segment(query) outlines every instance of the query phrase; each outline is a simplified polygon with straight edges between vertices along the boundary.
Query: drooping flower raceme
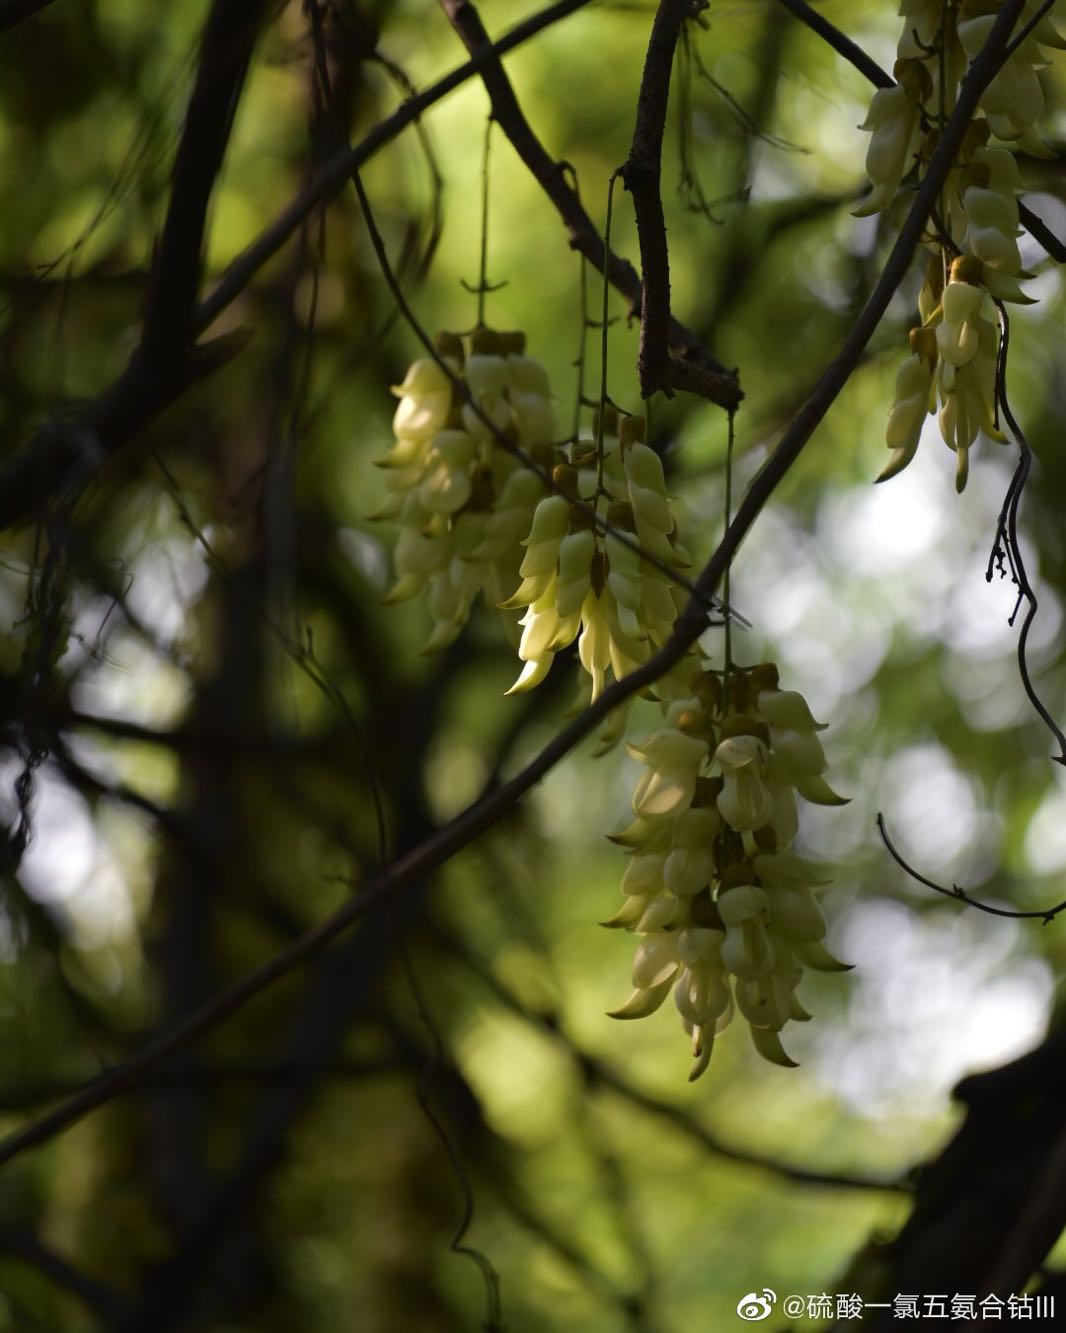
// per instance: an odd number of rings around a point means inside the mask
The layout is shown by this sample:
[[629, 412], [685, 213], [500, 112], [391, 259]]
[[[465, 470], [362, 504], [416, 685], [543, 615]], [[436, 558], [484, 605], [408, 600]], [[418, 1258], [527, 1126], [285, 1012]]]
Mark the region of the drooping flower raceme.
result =
[[[618, 680], [650, 655], [669, 635], [680, 606], [674, 585], [660, 566], [681, 568], [689, 559], [678, 541], [660, 458], [643, 442], [644, 421], [636, 416], [620, 420], [612, 410], [605, 414], [598, 447], [590, 440], [578, 440], [571, 448], [570, 461], [555, 468], [554, 479], [560, 493], [542, 499], [534, 513], [520, 569], [521, 583], [504, 606], [524, 609], [519, 655], [524, 664], [511, 693], [533, 688], [545, 678], [556, 654], [577, 639], [580, 663], [591, 679], [591, 699], [600, 696], [610, 672]], [[609, 529], [605, 533], [592, 522], [589, 511], [602, 514]], [[660, 563], [652, 566], [645, 553]]]
[[[926, 412], [937, 412], [943, 441], [957, 453], [956, 489], [966, 485], [970, 449], [980, 433], [1002, 442], [995, 409], [999, 340], [994, 301], [1028, 303], [1019, 282], [1030, 276], [1022, 270], [1018, 247], [1020, 178], [1014, 151], [1048, 155], [1034, 128], [1044, 106], [1037, 70], [1048, 61], [1043, 48], [1066, 46], [1049, 14], [1040, 18], [986, 87], [940, 197], [926, 245], [936, 257], [919, 301], [922, 324], [911, 331], [911, 357], [901, 366], [885, 439], [893, 455], [877, 480], [897, 475], [915, 454]], [[857, 213], [863, 216], [889, 207], [912, 172], [919, 180], [936, 148], [942, 126], [956, 104], [959, 86], [972, 59], [984, 46], [1000, 8], [996, 0], [951, 0], [902, 0], [903, 27], [895, 70], [896, 86], [875, 92], [864, 128], [872, 132], [866, 168], [874, 187]], [[1028, 28], [1042, 6], [1028, 0], [1017, 29]]]
[[809, 1018], [795, 994], [805, 968], [836, 971], [843, 967], [823, 947], [827, 927], [814, 891], [828, 881], [820, 870], [789, 849], [798, 828], [797, 797], [828, 806], [843, 802], [823, 778], [826, 761], [817, 733], [822, 730], [799, 693], [779, 690], [777, 671], [771, 664], [731, 671], [726, 681], [694, 653], [660, 685], [669, 696], [662, 726], [629, 751], [643, 766], [632, 800], [635, 821], [614, 839], [626, 848], [630, 859], [622, 885], [625, 905], [606, 925], [628, 929], [642, 936], [632, 967], [633, 994], [612, 1016], [629, 1020], [655, 1012], [671, 993], [695, 1053], [691, 1079], [707, 1068], [716, 1035], [729, 1024], [737, 1008], [749, 1024], [757, 1051], [772, 1062], [792, 1064], [778, 1036], [788, 1021]]
[[442, 334], [438, 342], [443, 366], [463, 383], [477, 408], [462, 400], [442, 366], [428, 357], [416, 360], [395, 392], [400, 398], [392, 424], [397, 442], [379, 464], [385, 471], [387, 501], [374, 517], [392, 519], [401, 527], [394, 553], [395, 579], [387, 600], [402, 601], [424, 593], [433, 622], [427, 650], [441, 649], [454, 640], [466, 622], [473, 602], [480, 593], [495, 608], [514, 587], [522, 540], [547, 489], [541, 478], [500, 445], [492, 426], [517, 442], [548, 472], [562, 455], [552, 441], [556, 427], [549, 383], [544, 367], [524, 354], [524, 336], [479, 329], [471, 336], [469, 352], [455, 334]]

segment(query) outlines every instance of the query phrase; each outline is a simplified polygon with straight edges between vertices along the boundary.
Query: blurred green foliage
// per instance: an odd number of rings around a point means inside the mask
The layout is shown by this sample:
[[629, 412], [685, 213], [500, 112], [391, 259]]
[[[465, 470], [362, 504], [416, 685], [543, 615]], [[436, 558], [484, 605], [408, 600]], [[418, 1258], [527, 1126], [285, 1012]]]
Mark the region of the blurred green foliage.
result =
[[[985, 443], [964, 498], [952, 492], [953, 459], [930, 437], [907, 474], [873, 493], [893, 379], [918, 285], [916, 275], [899, 295], [862, 364], [738, 557], [732, 598], [754, 627], [736, 638], [741, 661], [771, 657], [824, 721], [835, 783], [854, 800], [805, 824], [805, 845], [836, 865], [832, 944], [858, 971], [812, 984], [795, 1072], [762, 1064], [739, 1029], [720, 1041], [707, 1076], [689, 1088], [684, 1038], [669, 1011], [632, 1026], [603, 1017], [626, 994], [631, 942], [594, 924], [616, 910], [622, 856], [603, 836], [624, 825], [636, 766], [625, 754], [571, 756], [504, 822], [455, 859], [381, 924], [374, 914], [332, 956], [288, 977], [149, 1083], [5, 1168], [0, 1200], [0, 1328], [73, 1332], [100, 1326], [92, 1303], [18, 1248], [30, 1234], [92, 1280], [145, 1301], [155, 1327], [365, 1333], [478, 1328], [486, 1293], [470, 1257], [448, 1249], [470, 1193], [474, 1244], [499, 1274], [507, 1329], [572, 1333], [729, 1327], [746, 1291], [835, 1291], [868, 1235], [897, 1230], [908, 1208], [900, 1193], [796, 1182], [771, 1163], [886, 1181], [935, 1152], [955, 1121], [947, 1090], [963, 1072], [1000, 1063], [1036, 1041], [1053, 1007], [1063, 930], [978, 916], [908, 883], [883, 853], [872, 820], [883, 809], [899, 846], [933, 877], [1025, 910], [1063, 897], [1062, 780], [1016, 675], [1011, 587], [982, 577], [1012, 457]], [[571, 702], [573, 663], [562, 662], [532, 705], [501, 697], [515, 670], [504, 636], [482, 610], [454, 649], [426, 659], [424, 606], [383, 607], [391, 534], [373, 522], [396, 384], [419, 347], [395, 312], [350, 190], [309, 222], [217, 323], [254, 333], [241, 355], [156, 420], [86, 493], [62, 537], [69, 630], [47, 702], [57, 744], [37, 776], [34, 836], [0, 922], [0, 1108], [8, 1130], [335, 909], [379, 860], [369, 767], [384, 794], [391, 850], [403, 850], [473, 799], [495, 768], [512, 773], [554, 733]], [[685, 138], [673, 113], [663, 169], [675, 310], [742, 379], [737, 487], [749, 480], [831, 356], [875, 277], [894, 217], [857, 221], [869, 88], [855, 71], [769, 0], [716, 5], [691, 35]], [[131, 353], [206, 6], [58, 2], [0, 38], [0, 171], [9, 188], [0, 237], [0, 430], [11, 449], [49, 413], [102, 392]], [[405, 290], [426, 328], [469, 328], [475, 317], [481, 153], [487, 99], [472, 79], [423, 118], [426, 146], [409, 130], [370, 162], [364, 179]], [[572, 163], [586, 207], [602, 220], [608, 177], [626, 156], [652, 6], [599, 2], [557, 24], [506, 60], [522, 106], [553, 157]], [[282, 4], [259, 45], [211, 210], [204, 290], [303, 186], [316, 159], [307, 21]], [[1066, 342], [1061, 275], [1030, 246], [1039, 304], [1016, 313], [1008, 382], [1037, 459], [1021, 514], [1042, 605], [1031, 648], [1035, 681], [1053, 715], [1066, 718], [1063, 646]], [[527, 332], [569, 422], [580, 338], [580, 264], [549, 204], [497, 130], [491, 161], [488, 320]], [[699, 559], [721, 531], [725, 417], [683, 397], [649, 406]], [[398, 0], [338, 11], [355, 45], [369, 33], [420, 88], [465, 56], [437, 7]], [[41, 558], [42, 530], [8, 533], [0, 579], [4, 689], [14, 699], [28, 637], [26, 580]], [[1062, 61], [1045, 72], [1054, 160], [1023, 164], [1033, 207], [1064, 234]], [[401, 99], [381, 64], [353, 61], [350, 130], [356, 141]], [[637, 325], [613, 296], [608, 384], [616, 402], [636, 410]], [[887, 65], [897, 20], [882, 5], [831, 3], [820, 9]], [[165, 1324], [171, 1258], [206, 1226], [182, 1276], [196, 1292]], [[629, 201], [618, 196], [612, 244], [636, 257]], [[696, 172], [714, 217], [685, 209], [681, 171]], [[528, 7], [494, 0], [482, 18], [499, 35]], [[429, 254], [435, 171], [444, 229]], [[306, 1087], [291, 1073], [302, 1049], [314, 1068]], [[5, 787], [21, 765], [6, 731]], [[651, 727], [652, 710], [638, 704], [629, 734]], [[709, 1140], [772, 1164], [729, 1160]], [[330, 684], [324, 694], [300, 668], [310, 662]]]

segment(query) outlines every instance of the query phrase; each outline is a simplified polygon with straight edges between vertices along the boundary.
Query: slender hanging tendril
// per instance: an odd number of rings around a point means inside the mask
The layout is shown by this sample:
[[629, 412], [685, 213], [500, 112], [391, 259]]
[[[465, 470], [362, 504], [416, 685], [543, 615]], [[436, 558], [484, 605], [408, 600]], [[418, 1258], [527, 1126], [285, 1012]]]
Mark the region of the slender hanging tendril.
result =
[[[604, 448], [604, 420], [607, 401], [608, 357], [608, 317], [610, 288], [609, 275], [609, 265], [605, 262], [603, 268], [601, 315], [601, 377], [598, 409], [595, 432], [595, 443], [597, 462], [597, 481], [594, 508], [598, 514], [599, 501], [603, 488]], [[612, 220], [614, 187], [620, 173], [616, 170], [609, 179], [603, 246], [605, 256], [609, 254]]]
[[[725, 616], [724, 650], [725, 654], [723, 681], [723, 707], [728, 712], [729, 700], [730, 677], [732, 670], [732, 615], [729, 610], [731, 593], [730, 585], [732, 559], [726, 565], [723, 578], [723, 598], [726, 609]], [[735, 412], [731, 410], [728, 414], [726, 463], [725, 476], [724, 530], [728, 530], [732, 516], [732, 484], [734, 441], [735, 437], [734, 426]]]
[[506, 282], [490, 283], [487, 276], [489, 226], [490, 160], [491, 135], [494, 119], [491, 114], [487, 117], [483, 143], [481, 177], [481, 217], [479, 263], [479, 274], [477, 284], [473, 285], [460, 278], [461, 285], [467, 290], [477, 295], [477, 327], [484, 327], [486, 295], [505, 286]]
[[479, 326], [484, 323], [485, 299], [488, 288], [487, 269], [489, 214], [489, 168], [491, 137], [493, 120], [490, 115], [486, 121], [483, 145], [482, 166], [481, 231], [478, 288], [477, 292], [478, 308], [477, 321]]

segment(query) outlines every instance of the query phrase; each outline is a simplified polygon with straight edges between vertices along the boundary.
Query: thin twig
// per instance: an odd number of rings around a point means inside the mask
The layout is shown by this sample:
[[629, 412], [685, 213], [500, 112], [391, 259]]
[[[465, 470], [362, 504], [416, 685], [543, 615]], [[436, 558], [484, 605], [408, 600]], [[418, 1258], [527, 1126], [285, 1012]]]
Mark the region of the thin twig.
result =
[[[732, 496], [735, 435], [735, 414], [731, 411], [728, 415], [728, 424], [725, 478], [724, 513], [724, 530], [728, 529], [732, 516]], [[730, 677], [733, 665], [732, 648], [732, 625], [727, 617], [724, 639], [723, 713], [729, 714], [729, 699]], [[731, 564], [726, 566], [723, 577], [723, 588], [725, 601], [728, 606], [730, 596]]]
[[908, 1184], [901, 1179], [854, 1176], [847, 1173], [817, 1170], [725, 1143], [721, 1138], [680, 1107], [662, 1101], [634, 1084], [615, 1069], [601, 1062], [585, 1060], [592, 1083], [598, 1082], [632, 1104], [666, 1122], [709, 1152], [728, 1161], [763, 1171], [796, 1184], [853, 1191], [905, 1194], [911, 1192]]
[[[444, 230], [444, 209], [443, 202], [445, 181], [437, 160], [437, 154], [427, 127], [419, 120], [415, 121], [414, 130], [419, 142], [428, 175], [431, 195], [429, 234], [424, 245], [423, 252], [413, 271], [415, 278], [421, 280], [427, 275]], [[407, 98], [415, 97], [417, 90], [401, 65], [378, 49], [371, 58], [378, 62]]]
[[1023, 911], [999, 908], [974, 899], [958, 885], [953, 885], [950, 889], [933, 881], [916, 870], [906, 861], [889, 837], [883, 814], [879, 812], [876, 821], [881, 838], [889, 854], [904, 871], [915, 881], [948, 898], [962, 902], [990, 915], [1014, 919], [1040, 919], [1046, 926], [1066, 908], [1066, 899], [1049, 909]]
[[32, 1266], [59, 1288], [76, 1297], [102, 1319], [114, 1320], [126, 1307], [125, 1299], [110, 1286], [76, 1268], [67, 1260], [47, 1245], [31, 1230], [0, 1224], [0, 1256], [9, 1256]]
[[867, 53], [820, 13], [802, 0], [780, 0], [781, 4], [801, 22], [814, 32], [879, 88], [891, 88], [896, 84], [891, 76], [878, 65]]
[[1033, 707], [1052, 734], [1059, 746], [1059, 755], [1053, 757], [1056, 762], [1066, 766], [1066, 737], [1038, 695], [1032, 682], [1027, 659], [1028, 636], [1038, 610], [1038, 600], [1028, 577], [1017, 532], [1018, 512], [1031, 464], [1032, 454], [1024, 434], [1011, 408], [1006, 389], [1006, 368], [1009, 349], [1010, 324], [1005, 305], [1000, 300], [997, 304], [1000, 319], [1001, 335], [996, 380], [996, 394], [998, 406], [1018, 445], [1019, 459], [1009, 487], [997, 528], [997, 550], [1002, 537], [1013, 579], [1019, 591], [1019, 604], [1023, 598], [1028, 604], [1019, 635], [1017, 649], [1019, 672], [1023, 687]]
[[454, 1226], [448, 1245], [452, 1253], [470, 1259], [479, 1270], [485, 1289], [486, 1310], [485, 1333], [503, 1333], [500, 1279], [497, 1270], [483, 1250], [469, 1242], [466, 1238], [474, 1220], [475, 1204], [472, 1181], [453, 1138], [430, 1098], [434, 1079], [445, 1066], [445, 1049], [443, 1039], [426, 1003], [406, 948], [401, 944], [400, 954], [403, 971], [417, 1010], [431, 1041], [432, 1054], [421, 1070], [417, 1084], [416, 1095], [421, 1110], [444, 1152], [460, 1195], [460, 1214]]
[[[1023, 6], [1023, 0], [1006, 0], [982, 49], [974, 59], [960, 87], [956, 106], [942, 133], [874, 289], [834, 358], [785, 432], [776, 449], [748, 489], [732, 523], [696, 584], [704, 590], [717, 586], [736, 549], [770, 495], [791, 466], [853, 372], [910, 265], [915, 250], [983, 92], [1000, 66], [1002, 47]], [[691, 617], [694, 606], [690, 603], [681, 620]]]
[[[595, 420], [596, 485], [593, 504], [593, 512], [598, 526], [600, 498], [605, 495], [604, 482], [605, 448], [604, 443], [608, 397], [609, 300], [610, 288], [608, 277], [604, 272], [602, 286], [599, 328], [600, 338], [600, 385]], [[613, 173], [608, 182], [607, 199], [604, 232], [604, 251], [609, 251], [613, 214], [614, 189], [619, 173]]]
[[514, 1220], [574, 1271], [587, 1287], [595, 1290], [607, 1302], [617, 1307], [620, 1316], [626, 1320], [633, 1333], [647, 1333], [647, 1327], [641, 1318], [642, 1310], [633, 1310], [633, 1298], [621, 1289], [587, 1256], [552, 1224], [537, 1214], [528, 1202], [509, 1181], [498, 1179], [495, 1183], [497, 1199]]
[[1056, 0], [1044, 0], [1044, 2], [1014, 36], [1006, 49], [1004, 56], [1005, 63], [1010, 59], [1039, 24], [1044, 17], [1048, 15], [1056, 3]]
[[[147, 1076], [144, 1081], [145, 1086], [182, 1088], [199, 1084], [216, 1085], [229, 1083], [282, 1084], [298, 1081], [310, 1073], [328, 1079], [355, 1080], [379, 1076], [389, 1076], [410, 1071], [410, 1061], [398, 1055], [373, 1059], [341, 1059], [328, 1064], [299, 1062], [294, 1060], [249, 1060], [194, 1064], [181, 1062]], [[17, 1111], [56, 1100], [80, 1089], [84, 1084], [84, 1078], [56, 1079], [0, 1086], [0, 1110]]]

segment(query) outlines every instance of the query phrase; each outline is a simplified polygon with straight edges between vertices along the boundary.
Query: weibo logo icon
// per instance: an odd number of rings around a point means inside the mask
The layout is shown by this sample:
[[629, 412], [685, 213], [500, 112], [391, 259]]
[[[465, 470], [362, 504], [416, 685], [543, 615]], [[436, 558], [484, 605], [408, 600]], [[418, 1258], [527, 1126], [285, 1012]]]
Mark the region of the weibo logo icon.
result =
[[763, 1288], [761, 1294], [753, 1291], [743, 1296], [737, 1305], [736, 1310], [739, 1317], [748, 1322], [759, 1322], [769, 1317], [777, 1300], [776, 1292], [768, 1288]]

